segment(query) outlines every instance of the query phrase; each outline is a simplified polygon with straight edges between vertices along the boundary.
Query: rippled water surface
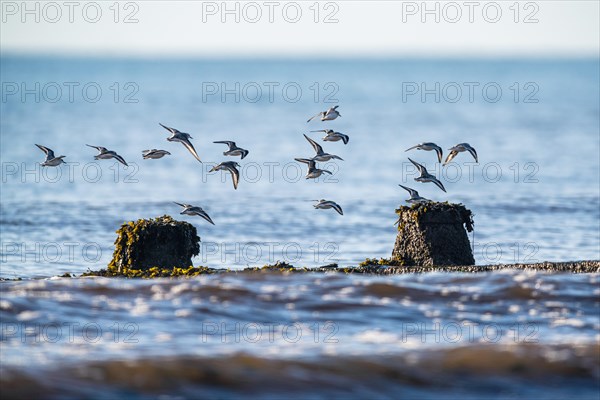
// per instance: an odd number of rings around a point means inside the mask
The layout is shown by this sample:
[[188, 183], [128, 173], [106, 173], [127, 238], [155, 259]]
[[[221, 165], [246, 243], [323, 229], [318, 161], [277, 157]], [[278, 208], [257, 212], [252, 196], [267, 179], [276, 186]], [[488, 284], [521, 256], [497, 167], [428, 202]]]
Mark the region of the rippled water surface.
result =
[[[28, 277], [80, 272], [106, 265], [111, 257], [115, 230], [123, 221], [169, 214], [196, 224], [204, 245], [194, 264], [236, 268], [282, 261], [309, 266], [328, 264], [354, 265], [368, 257], [389, 257], [395, 239], [394, 209], [408, 197], [399, 182], [418, 189], [421, 195], [437, 201], [462, 202], [475, 213], [474, 253], [477, 264], [600, 258], [599, 143], [599, 65], [597, 60], [559, 61], [234, 61], [156, 61], [2, 58], [2, 80], [28, 84], [35, 94], [8, 95], [1, 105], [2, 215], [3, 277]], [[329, 127], [350, 135], [350, 144], [321, 142], [326, 150], [345, 159], [325, 165], [334, 175], [318, 182], [304, 180], [304, 167], [292, 159], [311, 156], [312, 149], [301, 134]], [[478, 90], [471, 100], [466, 94], [454, 103], [446, 92], [424, 96], [406, 94], [414, 82], [427, 88], [470, 81], [499, 87], [503, 94], [494, 99]], [[208, 172], [214, 164], [223, 161], [225, 146], [212, 141], [233, 140], [251, 152], [241, 163], [242, 178], [237, 192], [228, 176]], [[445, 149], [467, 140], [478, 150], [479, 165], [464, 153], [442, 169], [432, 152], [414, 151], [407, 153], [403, 150], [421, 141], [434, 141]], [[168, 135], [159, 122], [190, 132], [204, 164], [199, 163], [179, 144], [165, 141]], [[431, 184], [414, 183], [415, 172], [406, 156], [425, 164], [445, 183], [447, 194]], [[34, 143], [49, 146], [71, 163], [56, 169], [40, 169], [37, 164], [44, 156]], [[93, 161], [94, 150], [84, 144], [101, 145], [117, 151], [132, 165], [128, 170], [111, 160]], [[214, 227], [197, 217], [180, 216], [175, 201], [202, 205], [216, 223]], [[305, 123], [309, 115], [338, 103], [343, 117], [328, 123]], [[323, 198], [337, 201], [344, 210], [343, 218], [331, 210], [314, 210], [308, 200]], [[160, 147], [173, 153], [160, 160], [141, 160], [141, 150]], [[103, 91], [98, 100], [80, 91], [86, 83]], [[80, 82], [71, 102], [64, 82]], [[57, 83], [66, 90], [58, 98], [51, 90]], [[285, 85], [301, 89], [298, 95], [282, 91]], [[269, 97], [268, 82], [279, 85]], [[262, 87], [260, 97], [250, 88]], [[516, 95], [515, 81], [522, 90]]]
[[121, 280], [102, 278], [40, 280], [2, 283], [2, 378], [9, 391], [27, 382], [27, 393], [44, 392], [96, 397], [99, 388], [106, 398], [135, 392], [141, 397], [177, 392], [188, 397], [251, 394], [263, 397], [298, 396], [298, 389], [308, 397], [355, 396], [393, 397], [397, 395], [453, 398], [460, 394], [468, 398], [481, 396], [503, 398], [519, 395], [534, 395], [540, 398], [560, 398], [569, 394], [596, 399], [600, 374], [598, 341], [600, 328], [598, 274], [557, 274], [507, 270], [499, 272], [474, 274], [442, 273], [381, 277], [311, 274], [299, 275], [245, 274], [170, 280]]
[[[168, 214], [196, 225], [203, 243], [193, 265], [235, 269], [283, 261], [299, 266], [355, 265], [367, 257], [389, 257], [395, 239], [394, 210], [408, 195], [397, 184], [412, 186], [429, 199], [463, 203], [475, 213], [474, 253], [477, 264], [600, 259], [599, 142], [599, 60], [537, 61], [152, 61], [2, 58], [2, 82], [25, 82], [28, 88], [63, 82], [93, 83], [103, 91], [99, 101], [88, 101], [77, 90], [71, 103], [67, 91], [54, 103], [52, 93], [7, 96], [0, 104], [2, 187], [0, 192], [1, 278], [24, 280], [0, 281], [2, 394], [31, 398], [146, 398], [167, 397], [347, 398], [598, 398], [600, 328], [598, 274], [569, 274], [508, 270], [474, 274], [436, 273], [383, 277], [334, 274], [233, 274], [169, 280], [137, 280], [90, 278], [64, 279], [56, 276], [104, 268], [111, 259], [116, 229], [125, 221]], [[303, 179], [304, 169], [292, 158], [311, 156], [312, 149], [301, 134], [327, 126], [350, 135], [350, 143], [323, 143], [325, 150], [345, 159], [325, 165], [334, 175], [316, 182]], [[445, 96], [405, 96], [407, 83], [434, 88], [437, 83], [494, 83], [503, 93], [494, 103], [480, 94], [451, 103]], [[242, 162], [240, 187], [234, 191], [229, 177], [207, 171], [225, 159], [216, 140], [234, 140], [251, 152]], [[433, 141], [445, 148], [466, 140], [478, 150], [479, 165], [461, 153], [451, 165], [441, 168], [432, 153], [403, 150], [421, 141]], [[190, 133], [204, 164], [199, 163], [179, 144], [168, 142], [159, 121]], [[207, 96], [207, 84], [227, 89], [261, 87], [274, 82], [278, 85], [271, 100], [266, 92], [255, 102], [252, 93]], [[448, 193], [417, 181], [407, 156], [425, 164], [444, 181]], [[84, 144], [105, 146], [120, 153], [131, 165], [127, 169], [110, 161], [93, 161], [94, 150]], [[40, 169], [42, 155], [35, 143], [49, 146], [70, 163], [57, 169]], [[175, 201], [202, 205], [216, 223], [215, 227], [196, 217], [180, 216]], [[334, 103], [339, 103], [342, 117], [334, 122], [305, 124], [308, 117]], [[330, 210], [314, 210], [308, 199], [335, 199], [344, 209], [343, 217]], [[141, 150], [160, 147], [173, 153], [160, 160], [141, 160]], [[280, 91], [286, 85], [302, 90], [298, 97]]]

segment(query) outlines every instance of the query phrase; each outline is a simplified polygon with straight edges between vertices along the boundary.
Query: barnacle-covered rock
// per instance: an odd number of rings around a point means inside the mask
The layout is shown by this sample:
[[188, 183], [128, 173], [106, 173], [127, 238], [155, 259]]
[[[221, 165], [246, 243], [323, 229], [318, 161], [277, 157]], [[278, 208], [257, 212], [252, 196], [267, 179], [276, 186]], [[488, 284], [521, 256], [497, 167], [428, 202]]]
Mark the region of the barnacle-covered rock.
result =
[[115, 242], [115, 250], [113, 254], [113, 258], [108, 267], [108, 273], [128, 276], [129, 271], [139, 271], [143, 272], [157, 267], [161, 269], [188, 269], [192, 264], [192, 257], [199, 254], [199, 239], [196, 228], [188, 222], [178, 221], [167, 215], [153, 219], [142, 219], [124, 223], [117, 232], [118, 236]]
[[461, 204], [439, 203], [429, 202], [410, 206], [401, 206], [396, 211], [398, 218], [398, 233], [391, 259], [400, 265], [410, 266], [471, 265], [475, 263], [467, 234], [473, 230], [473, 221], [471, 211]]

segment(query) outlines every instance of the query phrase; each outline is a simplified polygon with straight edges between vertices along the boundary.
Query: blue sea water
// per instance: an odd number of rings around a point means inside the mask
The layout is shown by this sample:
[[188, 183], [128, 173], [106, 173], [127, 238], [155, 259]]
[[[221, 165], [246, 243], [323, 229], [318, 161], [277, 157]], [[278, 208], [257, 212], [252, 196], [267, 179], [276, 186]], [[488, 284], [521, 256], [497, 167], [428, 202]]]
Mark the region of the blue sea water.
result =
[[[108, 264], [117, 227], [125, 221], [168, 214], [179, 217], [175, 201], [203, 206], [215, 222], [215, 227], [196, 217], [179, 216], [197, 227], [204, 245], [194, 264], [233, 268], [285, 261], [298, 265], [314, 266], [334, 262], [352, 266], [368, 257], [389, 257], [395, 237], [395, 208], [408, 197], [399, 182], [414, 188], [423, 196], [438, 201], [462, 202], [475, 213], [474, 255], [478, 264], [600, 258], [599, 163], [599, 60], [458, 60], [298, 61], [267, 60], [217, 61], [66, 59], [2, 57], [1, 147], [2, 169], [2, 277], [28, 277], [81, 272]], [[304, 179], [305, 167], [292, 159], [312, 156], [312, 149], [301, 134], [306, 133], [317, 139], [323, 134], [308, 131], [331, 128], [351, 136], [349, 144], [322, 142], [324, 149], [345, 159], [322, 164], [334, 174], [317, 182]], [[225, 146], [212, 141], [233, 140], [251, 152], [241, 163], [242, 177], [238, 190], [234, 190], [229, 175], [209, 172], [213, 165], [230, 158], [222, 156]], [[445, 150], [457, 143], [468, 142], [478, 150], [478, 164], [465, 152], [446, 167], [440, 167], [433, 152], [403, 151], [421, 141], [434, 141]], [[181, 144], [166, 142], [167, 133], [158, 122], [189, 132], [204, 164], [197, 163]], [[407, 156], [424, 164], [445, 182], [446, 194], [432, 184], [413, 182], [416, 173]], [[57, 169], [38, 167], [44, 156], [34, 143], [51, 147], [69, 163]], [[94, 161], [95, 151], [84, 144], [100, 145], [116, 151], [132, 165], [127, 169], [112, 160]], [[339, 103], [342, 117], [330, 122], [305, 122], [311, 115]], [[331, 210], [314, 210], [309, 199], [333, 199], [345, 209], [343, 218]], [[160, 147], [173, 153], [160, 160], [142, 160], [141, 150]]]
[[[473, 274], [434, 273], [385, 277], [368, 276], [239, 274], [153, 281], [97, 278], [64, 279], [55, 276], [104, 268], [111, 259], [116, 229], [125, 221], [168, 214], [196, 225], [203, 244], [194, 265], [234, 269], [283, 261], [299, 266], [355, 265], [367, 257], [390, 257], [395, 238], [395, 210], [408, 196], [398, 183], [417, 189], [422, 196], [438, 201], [462, 202], [475, 213], [475, 233], [470, 235], [477, 264], [600, 259], [600, 60], [179, 60], [32, 58], [1, 56], [0, 153], [2, 172], [0, 212], [1, 248], [0, 278], [24, 278], [0, 282], [1, 370], [2, 391], [15, 397], [86, 398], [226, 397], [369, 398], [513, 398], [598, 398], [600, 328], [598, 274], [572, 274], [511, 270]], [[350, 135], [349, 144], [318, 142], [344, 160], [322, 164], [334, 174], [318, 181], [304, 180], [305, 167], [292, 159], [313, 156], [303, 132], [318, 140], [327, 127]], [[236, 191], [227, 175], [208, 171], [226, 158], [219, 140], [233, 140], [251, 152], [241, 163], [242, 178]], [[440, 167], [433, 152], [404, 150], [426, 140], [447, 148], [464, 141], [477, 149], [479, 164], [463, 152], [448, 166]], [[182, 145], [165, 141], [168, 134], [158, 122], [189, 132], [203, 163], [197, 162]], [[422, 163], [442, 180], [448, 192], [412, 180], [416, 175], [407, 157]], [[84, 145], [100, 145], [116, 151], [131, 165], [127, 169], [112, 160], [94, 161], [95, 150]], [[68, 157], [60, 168], [40, 168], [43, 155], [36, 142]], [[198, 217], [183, 216], [174, 201], [202, 206], [216, 223], [214, 227]], [[342, 116], [334, 121], [305, 123], [309, 117], [338, 103]], [[337, 201], [345, 211], [343, 217], [331, 210], [314, 210], [309, 200], [323, 198]], [[142, 160], [142, 149], [160, 148], [172, 153], [160, 160]]]

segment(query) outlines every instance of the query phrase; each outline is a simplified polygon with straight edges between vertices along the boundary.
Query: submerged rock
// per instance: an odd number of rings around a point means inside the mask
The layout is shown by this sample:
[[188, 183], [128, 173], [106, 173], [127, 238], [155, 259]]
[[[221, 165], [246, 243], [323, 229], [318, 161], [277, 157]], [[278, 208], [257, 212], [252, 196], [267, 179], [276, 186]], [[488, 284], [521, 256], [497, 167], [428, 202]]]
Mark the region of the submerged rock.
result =
[[117, 232], [118, 236], [115, 242], [115, 250], [113, 254], [113, 258], [108, 267], [108, 271], [113, 274], [126, 275], [130, 270], [147, 271], [156, 267], [173, 269], [180, 268], [188, 269], [192, 264], [192, 257], [198, 255], [200, 249], [199, 245], [200, 239], [194, 226], [189, 223], [175, 220], [169, 216], [165, 215], [154, 219], [133, 221], [123, 224]]
[[471, 232], [473, 228], [472, 213], [461, 204], [437, 203], [431, 203], [417, 204], [410, 207], [402, 206], [396, 210], [398, 217], [398, 232], [391, 260], [397, 264], [405, 266], [464, 265], [473, 265], [475, 262], [467, 235], [467, 231]]

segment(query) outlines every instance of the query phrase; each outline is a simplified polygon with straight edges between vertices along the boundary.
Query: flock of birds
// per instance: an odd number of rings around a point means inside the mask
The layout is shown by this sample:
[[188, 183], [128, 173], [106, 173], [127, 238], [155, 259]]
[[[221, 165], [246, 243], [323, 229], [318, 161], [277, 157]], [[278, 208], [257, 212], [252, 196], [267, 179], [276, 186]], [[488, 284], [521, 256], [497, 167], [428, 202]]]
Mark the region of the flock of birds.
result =
[[[344, 160], [337, 155], [326, 153], [322, 146], [305, 134], [305, 138], [309, 142], [316, 154], [310, 158], [295, 158], [296, 161], [306, 164], [308, 168], [305, 178], [310, 179], [318, 178], [324, 173], [332, 175], [330, 171], [318, 168], [316, 162], [326, 162], [334, 159]], [[196, 160], [202, 162], [190, 140], [192, 135], [158, 123], [171, 134], [166, 140], [173, 142], [179, 142], [189, 151]], [[239, 163], [232, 161], [224, 161], [213, 167], [210, 172], [222, 170], [231, 173], [234, 189], [237, 189], [239, 182]], [[413, 180], [423, 183], [429, 182], [433, 183], [446, 193], [443, 184], [422, 165], [409, 158], [408, 159], [416, 167], [420, 175]], [[478, 157], [474, 148], [467, 143], [461, 143], [449, 148], [450, 152], [442, 165], [449, 164], [460, 152], [469, 152], [478, 163]], [[114, 159], [126, 166], [128, 165], [124, 158], [115, 152], [101, 146], [85, 145], [97, 150], [98, 154], [93, 157], [97, 160], [106, 159]], [[47, 156], [41, 166], [46, 167], [56, 167], [63, 163], [65, 156], [56, 156], [53, 150], [42, 145], [36, 144]], [[211, 218], [201, 207], [174, 202], [183, 208], [180, 214], [201, 217], [211, 224], [215, 225]], [[216, 144], [224, 144], [228, 146], [228, 151], [222, 152], [224, 156], [239, 157], [243, 159], [249, 154], [248, 150], [238, 147], [234, 141], [215, 141]], [[326, 133], [322, 140], [328, 142], [337, 142], [341, 140], [345, 145], [350, 141], [348, 135], [328, 129], [310, 131]], [[337, 105], [325, 111], [320, 112], [307, 120], [307, 124], [317, 117], [322, 121], [332, 121], [341, 116]], [[413, 150], [436, 151], [438, 160], [441, 164], [443, 157], [443, 152], [440, 146], [430, 142], [425, 142], [411, 147], [405, 151]], [[323, 199], [314, 201], [314, 209], [333, 209], [343, 216], [343, 211], [340, 205], [333, 201]], [[165, 150], [156, 149], [142, 150], [142, 159], [159, 159], [172, 153]], [[431, 201], [421, 197], [417, 191], [409, 187], [399, 185], [410, 193], [410, 198], [405, 201], [412, 204]]]
[[[429, 182], [433, 183], [446, 193], [446, 190], [441, 181], [427, 171], [426, 167], [416, 162], [410, 158], [407, 159], [418, 169], [420, 175], [416, 178], [414, 178], [415, 181], [423, 183]], [[472, 155], [476, 162], [478, 162], [478, 157], [475, 149], [467, 143], [460, 143], [448, 149], [450, 152], [443, 164], [444, 165], [449, 163], [461, 152], [468, 152]], [[441, 164], [443, 157], [443, 151], [441, 147], [431, 142], [426, 142], [415, 145], [404, 151], [409, 151], [414, 149], [428, 151], [436, 151], [438, 160]], [[417, 191], [411, 188], [401, 185], [400, 186], [409, 192], [410, 198], [405, 201], [412, 204], [419, 203], [430, 202], [431, 200], [421, 197]]]

